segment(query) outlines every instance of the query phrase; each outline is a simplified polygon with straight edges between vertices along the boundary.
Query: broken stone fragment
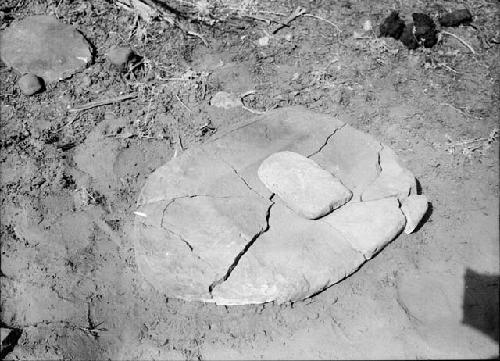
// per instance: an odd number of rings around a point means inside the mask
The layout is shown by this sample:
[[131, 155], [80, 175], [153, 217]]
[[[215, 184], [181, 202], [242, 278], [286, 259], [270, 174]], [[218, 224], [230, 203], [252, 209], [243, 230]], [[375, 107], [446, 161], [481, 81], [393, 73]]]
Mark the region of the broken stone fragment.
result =
[[330, 215], [326, 216], [322, 220], [343, 234], [352, 247], [360, 252], [368, 259], [370, 258], [398, 235], [405, 225], [405, 218], [399, 208], [399, 203], [397, 199], [393, 197], [375, 201], [350, 203], [342, 207]]
[[320, 167], [316, 162], [300, 154], [293, 152], [286, 151], [273, 154], [263, 161], [258, 170], [258, 174], [259, 178], [271, 192], [275, 193], [284, 201], [286, 205], [299, 214], [308, 219], [317, 219], [331, 212], [335, 209], [341, 206], [350, 200], [352, 196], [351, 191], [344, 186], [341, 181], [325, 170]]
[[313, 160], [322, 168], [338, 177], [342, 182], [353, 194], [351, 201], [360, 201], [362, 194], [366, 187], [373, 183], [380, 173], [379, 156], [379, 152], [382, 148], [380, 142], [368, 134], [362, 132], [349, 126], [345, 126], [337, 130], [330, 138], [324, 147], [317, 153], [309, 158]]
[[232, 305], [255, 304], [274, 301], [279, 303], [302, 300], [319, 290], [323, 289], [355, 272], [364, 261], [362, 254], [353, 248], [342, 233], [323, 222], [305, 219], [294, 212], [278, 199], [270, 211], [269, 230], [263, 234], [240, 260], [228, 279], [216, 287], [212, 293], [214, 301], [218, 304]]
[[362, 201], [369, 201], [391, 197], [396, 197], [400, 200], [402, 200], [411, 194], [416, 194], [416, 179], [410, 171], [400, 165], [396, 155], [393, 150], [385, 146], [379, 153], [379, 159], [381, 170], [379, 177], [371, 184], [366, 188], [362, 195]]
[[43, 80], [34, 74], [29, 73], [24, 75], [18, 80], [18, 85], [22, 93], [28, 96], [34, 95], [36, 93], [40, 92], [44, 87]]
[[406, 234], [410, 234], [416, 229], [423, 217], [427, 211], [428, 207], [428, 201], [426, 196], [422, 195], [412, 195], [402, 201], [401, 209], [404, 214], [406, 218], [406, 223], [404, 231]]
[[42, 15], [26, 17], [22, 20], [14, 22], [1, 34], [0, 42], [1, 46], [0, 54], [3, 61], [20, 73], [31, 73], [43, 78], [46, 83], [61, 80], [70, 76], [87, 66], [92, 60], [90, 46], [84, 38], [73, 26], [59, 22], [55, 17]]

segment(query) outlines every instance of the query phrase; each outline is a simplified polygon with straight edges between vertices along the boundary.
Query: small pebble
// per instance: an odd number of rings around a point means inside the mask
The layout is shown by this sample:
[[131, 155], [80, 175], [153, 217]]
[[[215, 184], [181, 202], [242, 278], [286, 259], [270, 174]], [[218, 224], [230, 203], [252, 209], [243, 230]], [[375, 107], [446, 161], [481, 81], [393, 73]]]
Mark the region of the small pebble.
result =
[[210, 102], [210, 106], [211, 105], [218, 108], [229, 109], [237, 108], [242, 106], [243, 105], [240, 98], [230, 93], [222, 91], [218, 91], [212, 98]]
[[108, 60], [114, 65], [120, 68], [126, 67], [128, 63], [133, 61], [137, 57], [133, 50], [128, 47], [119, 47], [113, 46], [108, 50], [107, 56]]
[[380, 26], [380, 37], [392, 37], [396, 39], [399, 39], [405, 27], [404, 21], [399, 18], [399, 14], [396, 12], [392, 12], [388, 17], [384, 19]]
[[18, 85], [22, 93], [28, 96], [30, 96], [42, 90], [43, 90], [44, 86], [43, 80], [39, 77], [33, 74], [29, 73], [24, 75], [18, 80]]

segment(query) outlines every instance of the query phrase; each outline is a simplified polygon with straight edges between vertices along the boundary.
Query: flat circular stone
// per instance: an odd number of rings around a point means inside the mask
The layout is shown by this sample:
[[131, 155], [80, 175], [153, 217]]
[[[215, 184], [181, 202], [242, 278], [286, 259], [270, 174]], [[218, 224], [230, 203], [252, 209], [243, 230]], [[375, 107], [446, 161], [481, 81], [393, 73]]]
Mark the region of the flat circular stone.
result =
[[10, 25], [1, 35], [0, 39], [1, 49], [0, 54], [4, 63], [21, 73], [31, 73], [43, 78], [45, 82], [54, 82], [67, 78], [88, 65], [92, 58], [90, 47], [88, 43], [84, 38], [73, 26], [62, 23], [52, 16], [39, 15], [25, 18]]
[[[352, 273], [390, 242], [403, 230], [406, 220], [399, 203], [415, 193], [413, 175], [400, 165], [394, 152], [370, 136], [355, 129], [333, 117], [312, 112], [299, 106], [272, 111], [222, 132], [203, 145], [191, 148], [169, 161], [150, 175], [139, 196], [134, 229], [132, 234], [137, 264], [141, 273], [155, 288], [169, 297], [227, 305], [239, 305], [302, 300], [340, 281]], [[310, 217], [304, 217], [304, 209], [313, 211]]]

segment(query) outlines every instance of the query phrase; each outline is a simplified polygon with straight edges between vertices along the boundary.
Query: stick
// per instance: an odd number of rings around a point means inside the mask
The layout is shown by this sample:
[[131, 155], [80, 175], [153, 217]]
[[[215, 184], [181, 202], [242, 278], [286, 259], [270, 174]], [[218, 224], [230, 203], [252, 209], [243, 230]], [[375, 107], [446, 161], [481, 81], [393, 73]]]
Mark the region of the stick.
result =
[[312, 17], [322, 21], [326, 22], [335, 27], [338, 32], [341, 33], [343, 33], [342, 32], [338, 26], [334, 23], [330, 21], [319, 16], [307, 13], [303, 15], [306, 17]]
[[451, 36], [458, 40], [464, 45], [472, 52], [470, 53], [476, 54], [476, 53], [472, 46], [467, 43], [467, 42], [456, 35], [447, 31], [443, 30], [441, 30], [441, 32], [442, 34]]
[[119, 102], [129, 99], [136, 98], [138, 94], [136, 93], [129, 93], [131, 94], [127, 94], [113, 98], [98, 101], [90, 102], [86, 104], [77, 106], [73, 108], [68, 110], [68, 111], [72, 113], [90, 109], [92, 108]]
[[177, 94], [175, 94], [176, 99], [181, 103], [181, 105], [191, 113], [192, 113], [192, 110], [179, 98]]
[[297, 18], [305, 14], [307, 14], [306, 13], [305, 9], [299, 6], [294, 10], [290, 16], [281, 23], [274, 27], [273, 31], [272, 29], [272, 34], [274, 34], [284, 27], [289, 26], [290, 23]]

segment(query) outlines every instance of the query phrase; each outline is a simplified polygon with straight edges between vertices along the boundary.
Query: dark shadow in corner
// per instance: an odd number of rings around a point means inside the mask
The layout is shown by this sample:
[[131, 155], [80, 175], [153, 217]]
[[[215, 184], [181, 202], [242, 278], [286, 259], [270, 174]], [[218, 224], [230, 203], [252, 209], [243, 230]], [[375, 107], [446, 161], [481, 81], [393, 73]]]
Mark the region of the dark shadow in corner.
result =
[[[4, 360], [4, 359], [7, 355], [8, 354], [13, 351], [14, 347], [17, 345], [18, 341], [22, 334], [22, 330], [20, 329], [11, 329], [11, 330], [7, 337], [2, 341], [0, 349], [0, 360]], [[3, 323], [1, 327], [4, 327]]]
[[479, 330], [497, 342], [499, 342], [499, 275], [481, 274], [467, 268], [465, 273], [464, 280], [463, 315], [462, 323]]

